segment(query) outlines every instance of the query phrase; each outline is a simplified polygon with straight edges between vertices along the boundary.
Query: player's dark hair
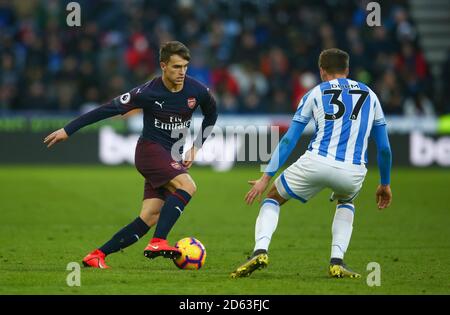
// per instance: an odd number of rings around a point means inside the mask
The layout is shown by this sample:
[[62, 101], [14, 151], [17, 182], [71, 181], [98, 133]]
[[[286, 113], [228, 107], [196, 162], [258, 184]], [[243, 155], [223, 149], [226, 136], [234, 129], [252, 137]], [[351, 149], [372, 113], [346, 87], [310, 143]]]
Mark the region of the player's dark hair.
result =
[[182, 58], [188, 61], [190, 61], [191, 58], [189, 49], [182, 43], [178, 41], [170, 41], [161, 45], [160, 50], [159, 56], [159, 61], [167, 63], [172, 55], [178, 55]]
[[344, 73], [347, 68], [349, 68], [349, 57], [348, 53], [342, 50], [335, 48], [323, 50], [320, 54], [318, 63], [319, 67], [326, 71], [329, 75], [330, 74]]

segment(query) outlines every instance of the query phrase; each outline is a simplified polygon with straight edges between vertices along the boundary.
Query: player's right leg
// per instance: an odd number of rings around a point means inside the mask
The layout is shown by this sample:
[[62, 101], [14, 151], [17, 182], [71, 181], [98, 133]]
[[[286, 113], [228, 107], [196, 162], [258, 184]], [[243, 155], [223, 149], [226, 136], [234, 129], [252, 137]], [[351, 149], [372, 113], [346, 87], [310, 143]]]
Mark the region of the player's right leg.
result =
[[329, 269], [329, 276], [337, 278], [349, 277], [352, 278], [360, 278], [361, 275], [347, 267], [343, 260], [345, 252], [346, 252], [350, 241], [353, 228], [354, 213], [355, 209], [352, 202], [346, 202], [338, 201], [335, 214], [332, 225], [332, 238], [331, 255]]
[[348, 248], [352, 234], [355, 208], [353, 202], [362, 186], [366, 172], [365, 168], [361, 170], [331, 169], [329, 186], [333, 189], [333, 194], [331, 199], [337, 199], [337, 203], [336, 210], [332, 225], [332, 239], [329, 272], [329, 276], [339, 278], [345, 277], [356, 278], [361, 278], [360, 274], [348, 268], [344, 262], [344, 256]]
[[268, 254], [268, 249], [272, 235], [275, 231], [277, 226], [280, 208], [287, 200], [280, 196], [275, 185], [272, 185], [266, 197], [263, 202], [256, 222], [255, 231], [255, 247], [252, 256], [244, 263], [231, 273], [232, 278], [246, 277], [251, 275], [256, 270], [267, 267], [269, 261]]
[[151, 226], [155, 225], [158, 221], [160, 210], [164, 203], [163, 196], [148, 195], [148, 189], [146, 192], [147, 196], [152, 198], [143, 199], [142, 207], [140, 215], [136, 219], [116, 233], [113, 237], [100, 247], [87, 255], [82, 261], [84, 266], [89, 267], [105, 269], [109, 268], [105, 261], [106, 257], [107, 256], [118, 251], [126, 248], [135, 243], [147, 233]]

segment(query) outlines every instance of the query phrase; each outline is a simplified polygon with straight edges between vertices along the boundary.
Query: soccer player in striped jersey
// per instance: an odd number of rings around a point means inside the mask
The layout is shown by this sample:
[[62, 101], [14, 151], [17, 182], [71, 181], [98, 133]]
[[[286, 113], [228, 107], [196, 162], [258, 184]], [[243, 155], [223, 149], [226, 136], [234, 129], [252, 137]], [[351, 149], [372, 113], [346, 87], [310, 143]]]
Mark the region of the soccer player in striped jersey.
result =
[[331, 258], [329, 268], [329, 275], [333, 277], [344, 277], [359, 278], [360, 274], [349, 269], [344, 263], [343, 259], [351, 238], [355, 208], [353, 202], [361, 188], [366, 174], [367, 148], [369, 137], [375, 140], [380, 176], [380, 183], [376, 191], [376, 199], [379, 210], [386, 208], [391, 204], [392, 195], [390, 187], [391, 153], [384, 115], [378, 97], [369, 87], [362, 83], [347, 78], [349, 71], [349, 55], [344, 51], [335, 48], [325, 50], [320, 54], [318, 63], [322, 82], [304, 95], [299, 104], [289, 129], [280, 142], [271, 158], [268, 166], [260, 179], [248, 182], [253, 186], [244, 199], [251, 205], [256, 198], [260, 199], [269, 184], [271, 179], [285, 162], [295, 146], [308, 122], [313, 119], [315, 126], [315, 133], [306, 152], [300, 158], [277, 177], [262, 204], [256, 221], [254, 253], [249, 260], [240, 266], [231, 274], [232, 278], [249, 276], [255, 270], [266, 267], [268, 263], [268, 249], [271, 238], [277, 226], [280, 206], [292, 198], [305, 203], [326, 187], [333, 191], [330, 200], [337, 202], [332, 228]]

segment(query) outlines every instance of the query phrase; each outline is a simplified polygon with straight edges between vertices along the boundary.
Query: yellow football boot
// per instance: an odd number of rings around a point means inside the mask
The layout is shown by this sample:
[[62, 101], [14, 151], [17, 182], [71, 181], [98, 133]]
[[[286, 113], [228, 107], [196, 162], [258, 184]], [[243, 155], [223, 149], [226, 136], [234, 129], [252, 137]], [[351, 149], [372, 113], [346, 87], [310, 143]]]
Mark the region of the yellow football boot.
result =
[[230, 274], [231, 278], [237, 278], [250, 276], [255, 270], [265, 268], [267, 267], [269, 261], [267, 252], [264, 250], [257, 250], [249, 259], [249, 260], [240, 266], [233, 272]]
[[350, 269], [344, 264], [330, 264], [329, 269], [329, 275], [330, 277], [341, 278], [347, 277], [352, 278], [361, 278], [360, 274]]

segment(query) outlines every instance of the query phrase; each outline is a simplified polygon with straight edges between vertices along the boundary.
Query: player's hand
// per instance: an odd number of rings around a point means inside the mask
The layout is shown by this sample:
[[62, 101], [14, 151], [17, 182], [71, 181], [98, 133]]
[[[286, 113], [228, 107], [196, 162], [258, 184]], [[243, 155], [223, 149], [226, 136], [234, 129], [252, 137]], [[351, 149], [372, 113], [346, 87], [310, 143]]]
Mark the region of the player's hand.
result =
[[193, 162], [195, 159], [196, 153], [198, 152], [198, 148], [195, 147], [195, 146], [191, 146], [193, 147], [186, 153], [184, 161], [182, 163], [184, 167], [189, 168], [192, 166]]
[[248, 205], [251, 205], [256, 198], [258, 198], [258, 201], [261, 201], [262, 194], [263, 194], [267, 187], [270, 181], [270, 176], [269, 176], [265, 174], [260, 178], [261, 179], [248, 181], [249, 184], [253, 186], [250, 190], [245, 196], [245, 200]]
[[376, 192], [376, 201], [379, 209], [383, 209], [387, 208], [391, 204], [392, 198], [392, 193], [389, 185], [379, 185]]
[[64, 141], [69, 137], [63, 127], [62, 129], [57, 130], [49, 135], [44, 139], [44, 144], [47, 144], [47, 148], [48, 148], [55, 144], [59, 142]]

